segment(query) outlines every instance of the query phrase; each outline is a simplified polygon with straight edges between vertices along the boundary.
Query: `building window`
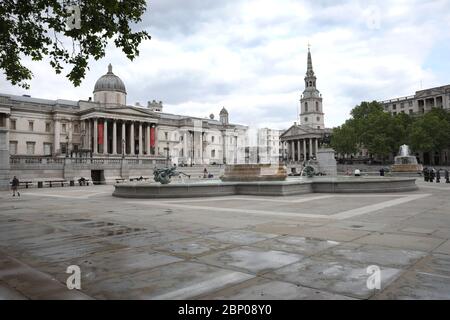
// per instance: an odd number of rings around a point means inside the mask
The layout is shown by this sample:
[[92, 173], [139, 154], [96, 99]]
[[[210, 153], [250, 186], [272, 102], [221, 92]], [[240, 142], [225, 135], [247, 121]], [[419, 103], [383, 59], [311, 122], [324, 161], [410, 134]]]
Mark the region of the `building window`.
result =
[[79, 131], [79, 125], [78, 124], [74, 124], [74, 133], [79, 133], [80, 129]]
[[404, 103], [401, 103], [400, 106], [400, 108], [404, 108]]
[[27, 155], [34, 155], [35, 153], [35, 142], [28, 142], [26, 143], [27, 147]]
[[319, 121], [320, 121], [320, 117], [317, 117], [316, 120]]
[[395, 110], [396, 110], [396, 104], [393, 104], [392, 109]]
[[52, 144], [50, 143], [45, 143], [43, 144], [44, 150], [44, 155], [46, 155], [47, 156], [52, 154]]
[[306, 122], [308, 122], [308, 117], [305, 117], [304, 120]]
[[68, 149], [68, 144], [66, 143], [60, 143], [60, 146], [61, 154], [66, 154]]
[[308, 112], [308, 104], [309, 103], [305, 102], [305, 112]]
[[17, 148], [18, 142], [16, 141], [10, 141], [9, 148], [10, 155], [16, 155], [17, 153]]
[[12, 130], [16, 130], [16, 119], [10, 119], [10, 129]]
[[120, 104], [120, 95], [118, 92], [116, 95], [116, 103], [119, 104]]
[[211, 142], [214, 143], [214, 141], [215, 137], [213, 135], [211, 138]]
[[410, 107], [414, 104], [412, 103], [414, 102], [410, 101], [408, 103]]
[[180, 136], [180, 142], [183, 142], [184, 140], [184, 138], [181, 134]]
[[45, 132], [51, 132], [51, 123], [50, 122], [46, 122], [45, 125]]
[[61, 129], [62, 133], [66, 133], [67, 131], [67, 126], [64, 122], [61, 127]]
[[215, 150], [211, 150], [211, 158], [215, 158]]
[[28, 130], [30, 131], [34, 131], [34, 122], [33, 121], [29, 121], [28, 124]]
[[316, 102], [316, 111], [319, 111], [319, 104], [320, 103]]
[[409, 114], [413, 114], [413, 110], [411, 109], [409, 109]]
[[165, 139], [166, 141], [169, 140], [168, 137], [168, 132], [163, 133], [165, 134]]
[[6, 125], [6, 119], [7, 119], [5, 115], [4, 114], [0, 114], [0, 127], [5, 127]]

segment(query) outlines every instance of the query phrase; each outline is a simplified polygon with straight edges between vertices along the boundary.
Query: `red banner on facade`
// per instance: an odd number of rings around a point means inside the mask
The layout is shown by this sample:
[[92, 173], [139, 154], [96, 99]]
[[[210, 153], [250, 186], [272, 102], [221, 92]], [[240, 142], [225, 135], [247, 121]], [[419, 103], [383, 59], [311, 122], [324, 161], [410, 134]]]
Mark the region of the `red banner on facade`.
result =
[[155, 147], [155, 129], [156, 128], [152, 127], [150, 129], [150, 147]]
[[98, 143], [99, 145], [103, 145], [103, 140], [104, 140], [103, 136], [104, 130], [104, 124], [102, 123], [98, 123]]

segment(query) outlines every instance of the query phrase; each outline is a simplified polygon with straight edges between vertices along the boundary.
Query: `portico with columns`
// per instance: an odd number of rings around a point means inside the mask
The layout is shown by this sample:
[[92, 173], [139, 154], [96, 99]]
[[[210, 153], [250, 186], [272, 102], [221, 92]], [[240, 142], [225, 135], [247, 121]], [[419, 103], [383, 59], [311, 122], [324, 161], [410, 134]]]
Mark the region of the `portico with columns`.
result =
[[138, 156], [147, 157], [156, 156], [157, 145], [158, 141], [155, 130], [158, 124], [158, 119], [150, 117], [134, 117], [129, 115], [124, 115], [103, 112], [95, 112], [84, 115], [80, 118], [81, 124], [81, 138], [82, 150], [88, 151], [92, 152], [93, 156]]

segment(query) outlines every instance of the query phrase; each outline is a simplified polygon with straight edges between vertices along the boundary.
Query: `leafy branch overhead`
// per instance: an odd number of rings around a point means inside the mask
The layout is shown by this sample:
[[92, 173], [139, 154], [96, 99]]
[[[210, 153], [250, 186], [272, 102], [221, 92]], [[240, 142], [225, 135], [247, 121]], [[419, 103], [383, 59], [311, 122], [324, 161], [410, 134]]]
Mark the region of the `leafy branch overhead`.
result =
[[[6, 79], [14, 85], [29, 88], [27, 81], [32, 79], [33, 73], [22, 63], [25, 56], [29, 57], [36, 62], [48, 57], [51, 65], [57, 74], [61, 73], [65, 65], [70, 66], [72, 70], [65, 76], [77, 87], [85, 76], [89, 58], [99, 59], [105, 56], [105, 50], [109, 40], [114, 39], [115, 46], [121, 49], [131, 61], [140, 54], [138, 48], [141, 41], [151, 39], [146, 31], [135, 31], [132, 25], [139, 22], [146, 9], [146, 0], [90, 0], [82, 1], [46, 0], [1, 0], [0, 5], [0, 67], [6, 75]], [[73, 20], [79, 18], [79, 24], [75, 27], [68, 27]], [[79, 15], [74, 16], [74, 11], [70, 10], [72, 4], [79, 10]]]

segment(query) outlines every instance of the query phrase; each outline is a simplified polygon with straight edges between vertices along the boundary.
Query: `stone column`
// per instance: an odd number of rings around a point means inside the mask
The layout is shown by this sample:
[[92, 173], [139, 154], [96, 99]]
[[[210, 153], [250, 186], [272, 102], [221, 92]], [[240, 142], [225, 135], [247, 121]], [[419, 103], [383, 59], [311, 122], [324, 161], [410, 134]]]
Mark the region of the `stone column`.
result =
[[294, 161], [295, 161], [295, 144], [293, 140], [289, 143], [291, 143], [291, 160]]
[[297, 140], [297, 145], [298, 149], [297, 151], [298, 157], [298, 162], [302, 161], [301, 160], [301, 145], [300, 140], [301, 139]]
[[303, 147], [304, 161], [306, 161], [307, 157], [306, 143], [306, 139], [303, 139]]
[[187, 165], [188, 163], [188, 145], [187, 136], [187, 132], [184, 133], [183, 142], [183, 157], [185, 158], [186, 162]]
[[112, 150], [112, 154], [115, 155], [117, 154], [117, 122], [114, 118], [113, 120], [113, 135]]
[[[122, 131], [121, 138], [122, 138], [120, 142], [121, 144], [121, 150], [123, 155], [127, 154], [126, 151], [126, 125], [124, 121], [122, 123]], [[125, 140], [125, 144], [124, 142]]]
[[98, 120], [96, 117], [94, 120], [94, 131], [93, 148], [93, 153], [96, 154], [98, 153]]
[[55, 119], [54, 124], [54, 142], [53, 151], [55, 155], [60, 152], [60, 121]]
[[317, 158], [318, 149], [319, 151], [318, 142], [318, 138], [315, 138], [315, 153]]
[[91, 119], [87, 119], [87, 145], [88, 149], [92, 152], [92, 123]]
[[143, 151], [142, 138], [143, 138], [142, 135], [142, 122], [139, 122], [139, 144], [138, 142], [139, 150], [139, 155], [143, 155]]
[[108, 133], [107, 127], [108, 127], [107, 123], [107, 119], [104, 119], [103, 125], [104, 123], [103, 130], [103, 154], [108, 154], [108, 138], [107, 131]]
[[145, 146], [144, 150], [145, 150], [147, 155], [150, 155], [150, 123], [147, 123], [145, 127], [145, 135], [144, 142]]
[[133, 155], [135, 154], [135, 145], [134, 126], [134, 122], [131, 122], [130, 127], [130, 154]]

